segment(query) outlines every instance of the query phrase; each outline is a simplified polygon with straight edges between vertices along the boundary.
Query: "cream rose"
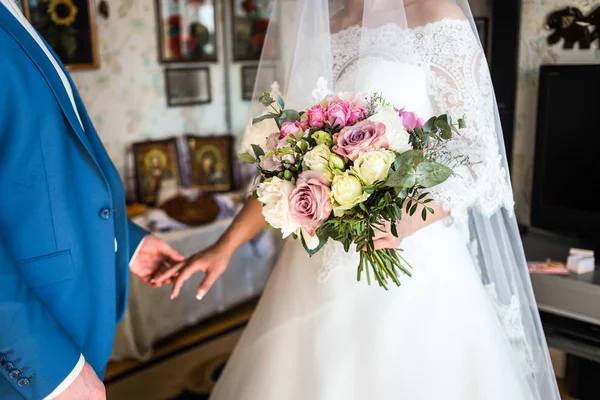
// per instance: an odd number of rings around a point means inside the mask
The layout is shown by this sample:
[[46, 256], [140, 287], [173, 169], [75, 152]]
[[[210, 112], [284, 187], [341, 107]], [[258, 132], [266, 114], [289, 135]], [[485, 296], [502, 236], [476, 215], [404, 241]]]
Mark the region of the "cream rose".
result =
[[394, 162], [396, 157], [395, 153], [388, 150], [382, 149], [380, 150], [363, 153], [355, 160], [352, 170], [363, 183], [370, 186], [377, 182], [386, 181], [390, 167]]
[[320, 172], [326, 177], [329, 182], [331, 182], [333, 178], [333, 174], [329, 167], [329, 157], [331, 153], [329, 147], [324, 144], [321, 144], [316, 146], [305, 154], [303, 160], [303, 167], [307, 169]]
[[331, 189], [335, 202], [333, 210], [336, 217], [341, 217], [345, 211], [364, 201], [369, 197], [369, 193], [365, 193], [362, 185], [359, 179], [348, 171], [336, 174], [333, 180]]
[[385, 134], [388, 140], [389, 145], [389, 149], [399, 153], [400, 153], [413, 149], [409, 141], [410, 136], [404, 126], [402, 118], [393, 107], [385, 106], [380, 109], [377, 113], [368, 118], [368, 120], [382, 123], [386, 126], [386, 130]]
[[259, 201], [263, 204], [262, 213], [268, 223], [275, 228], [282, 230], [283, 239], [295, 232], [300, 228], [300, 224], [291, 217], [289, 203], [289, 198], [290, 194], [295, 187], [291, 182], [274, 177], [269, 181], [262, 182], [257, 189], [257, 196]]

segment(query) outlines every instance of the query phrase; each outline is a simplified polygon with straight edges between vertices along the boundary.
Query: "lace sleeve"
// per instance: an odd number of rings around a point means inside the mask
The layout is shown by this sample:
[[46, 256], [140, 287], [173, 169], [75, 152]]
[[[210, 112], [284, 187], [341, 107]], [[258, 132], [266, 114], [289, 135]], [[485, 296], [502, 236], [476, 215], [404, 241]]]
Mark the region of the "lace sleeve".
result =
[[417, 39], [427, 41], [423, 45], [427, 50], [425, 64], [429, 66], [429, 90], [439, 114], [448, 113], [455, 118], [464, 117], [468, 126], [449, 145], [450, 153], [457, 155], [468, 155], [471, 165], [458, 167], [455, 174], [432, 192], [433, 197], [452, 213], [464, 211], [470, 207], [476, 207], [485, 215], [489, 216], [502, 206], [512, 212], [513, 200], [508, 175], [499, 146], [502, 134], [499, 123], [496, 119], [496, 108], [488, 66], [479, 44], [468, 22], [459, 20], [448, 23], [430, 25], [430, 32], [426, 32]]

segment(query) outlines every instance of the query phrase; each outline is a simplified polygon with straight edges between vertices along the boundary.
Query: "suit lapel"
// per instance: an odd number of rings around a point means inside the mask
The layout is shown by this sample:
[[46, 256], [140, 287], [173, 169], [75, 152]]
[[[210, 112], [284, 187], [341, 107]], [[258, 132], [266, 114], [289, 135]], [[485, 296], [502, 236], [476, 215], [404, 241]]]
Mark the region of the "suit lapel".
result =
[[[36, 41], [14, 16], [0, 3], [0, 23], [21, 47], [33, 62], [44, 77], [52, 91], [65, 117], [69, 123], [72, 129], [98, 168], [99, 168], [88, 140], [79, 121], [62, 81], [52, 63]], [[54, 57], [56, 56], [50, 47], [44, 42]], [[71, 87], [75, 92], [75, 86]]]

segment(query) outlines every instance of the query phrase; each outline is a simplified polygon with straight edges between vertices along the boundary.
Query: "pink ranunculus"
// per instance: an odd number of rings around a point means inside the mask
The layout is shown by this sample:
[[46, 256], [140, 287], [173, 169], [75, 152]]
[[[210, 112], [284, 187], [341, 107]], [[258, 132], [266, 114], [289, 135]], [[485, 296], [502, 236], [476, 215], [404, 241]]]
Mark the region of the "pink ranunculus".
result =
[[402, 118], [404, 127], [407, 131], [411, 131], [417, 128], [423, 128], [425, 123], [423, 119], [418, 117], [414, 112], [408, 112], [403, 108], [397, 111]]
[[333, 127], [337, 127], [339, 129], [345, 127], [350, 116], [350, 110], [347, 104], [342, 100], [335, 100], [330, 102], [327, 108], [327, 116], [329, 124]]
[[388, 140], [385, 134], [386, 128], [384, 124], [379, 122], [375, 122], [370, 120], [364, 120], [353, 126], [349, 126], [341, 130], [337, 138], [337, 147], [331, 149], [336, 153], [353, 161], [362, 153], [369, 151], [389, 148]]
[[307, 110], [308, 122], [309, 126], [316, 129], [321, 129], [326, 121], [327, 114], [324, 108], [320, 105], [315, 105]]
[[296, 121], [294, 122], [284, 122], [281, 127], [280, 132], [279, 138], [282, 139], [288, 136], [289, 135], [296, 135], [301, 129], [303, 130], [300, 122]]
[[300, 224], [309, 235], [314, 236], [316, 230], [320, 227], [322, 223], [328, 219], [332, 211], [332, 206], [329, 187], [329, 182], [320, 172], [312, 170], [308, 170], [300, 173], [295, 187], [289, 196], [289, 200], [290, 214], [294, 220]]

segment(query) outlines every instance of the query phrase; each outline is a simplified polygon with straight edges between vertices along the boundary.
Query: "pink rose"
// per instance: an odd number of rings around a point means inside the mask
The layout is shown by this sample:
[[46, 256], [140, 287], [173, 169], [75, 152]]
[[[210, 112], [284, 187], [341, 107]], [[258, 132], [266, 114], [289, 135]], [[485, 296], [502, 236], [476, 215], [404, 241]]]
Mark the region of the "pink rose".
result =
[[355, 125], [344, 128], [339, 133], [334, 139], [337, 139], [337, 146], [334, 146], [332, 150], [339, 155], [354, 161], [362, 153], [369, 151], [383, 149], [387, 149], [389, 145], [385, 134], [386, 128], [383, 123], [368, 120], [364, 120]]
[[335, 100], [330, 102], [327, 108], [327, 116], [329, 124], [333, 127], [337, 127], [339, 129], [345, 127], [350, 116], [350, 111], [347, 104], [341, 100]]
[[317, 129], [321, 129], [326, 121], [326, 117], [327, 115], [325, 111], [321, 105], [315, 105], [307, 110], [308, 121], [308, 125], [313, 128]]
[[425, 123], [425, 122], [422, 118], [418, 118], [414, 112], [408, 112], [403, 108], [397, 111], [402, 118], [404, 127], [407, 131], [411, 131], [417, 128], [423, 128]]
[[356, 123], [358, 121], [365, 118], [366, 114], [364, 109], [363, 108], [358, 106], [355, 106], [350, 109], [350, 115], [347, 122], [348, 125], [352, 125]]
[[280, 132], [279, 138], [282, 139], [289, 135], [296, 135], [302, 128], [301, 123], [296, 121], [297, 122], [284, 122], [281, 127]]
[[308, 170], [300, 173], [295, 187], [289, 196], [290, 214], [294, 220], [300, 224], [309, 235], [314, 236], [316, 229], [320, 227], [322, 223], [328, 219], [332, 211], [332, 206], [329, 188], [329, 182], [320, 172], [312, 170]]

